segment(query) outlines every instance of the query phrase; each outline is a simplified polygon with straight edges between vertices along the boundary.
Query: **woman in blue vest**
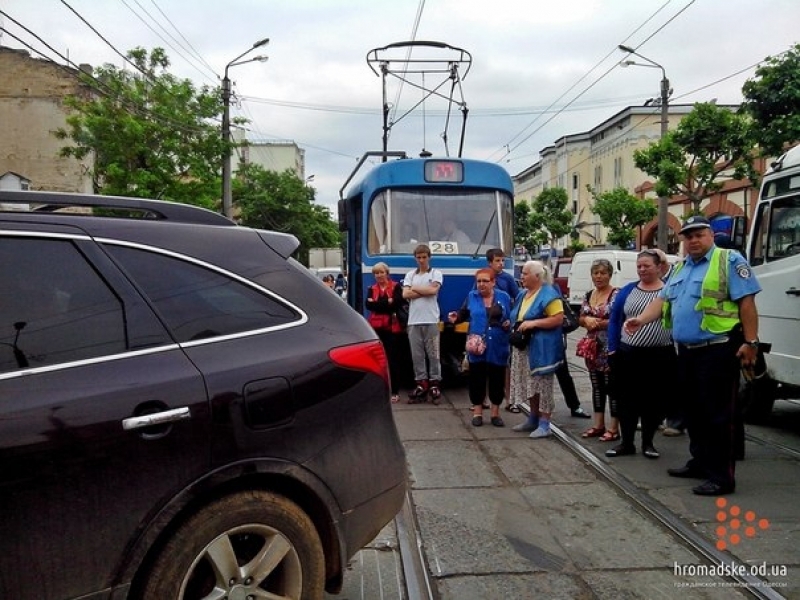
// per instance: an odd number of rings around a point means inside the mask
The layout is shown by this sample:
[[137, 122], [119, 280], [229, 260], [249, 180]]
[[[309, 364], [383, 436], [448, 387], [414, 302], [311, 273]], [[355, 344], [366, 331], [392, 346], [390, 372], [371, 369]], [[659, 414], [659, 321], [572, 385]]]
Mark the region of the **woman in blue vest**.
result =
[[511, 347], [511, 402], [518, 403], [528, 400], [531, 411], [527, 421], [514, 427], [514, 431], [529, 432], [532, 439], [551, 437], [550, 420], [554, 407], [553, 389], [554, 385], [554, 374], [564, 359], [563, 342], [561, 332], [563, 320], [563, 307], [559, 294], [549, 281], [544, 265], [538, 261], [527, 261], [521, 271], [522, 290], [515, 301], [511, 316], [515, 330], [531, 336], [526, 348]]
[[511, 296], [495, 287], [495, 272], [489, 267], [480, 269], [476, 273], [476, 289], [471, 290], [460, 310], [449, 313], [448, 320], [452, 323], [469, 321], [467, 348], [469, 364], [468, 378], [469, 386], [469, 395], [473, 411], [472, 425], [477, 427], [483, 425], [483, 403], [487, 390], [491, 404], [490, 423], [497, 427], [504, 427], [504, 422], [498, 413], [504, 397], [506, 376], [509, 354], [508, 332], [511, 326], [510, 315]]

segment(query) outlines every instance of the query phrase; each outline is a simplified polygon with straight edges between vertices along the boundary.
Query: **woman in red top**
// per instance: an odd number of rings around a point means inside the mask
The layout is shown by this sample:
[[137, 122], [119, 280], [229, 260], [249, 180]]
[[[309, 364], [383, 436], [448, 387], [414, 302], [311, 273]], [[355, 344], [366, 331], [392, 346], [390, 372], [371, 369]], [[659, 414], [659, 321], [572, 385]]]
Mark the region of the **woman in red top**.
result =
[[398, 356], [401, 347], [399, 337], [403, 332], [404, 328], [398, 317], [398, 310], [402, 308], [406, 301], [402, 298], [402, 285], [392, 280], [389, 275], [389, 266], [382, 262], [378, 262], [373, 266], [372, 270], [376, 283], [369, 287], [365, 304], [370, 313], [367, 320], [376, 332], [384, 347], [389, 364], [391, 381], [391, 400], [394, 404], [399, 401], [399, 382], [400, 378]]

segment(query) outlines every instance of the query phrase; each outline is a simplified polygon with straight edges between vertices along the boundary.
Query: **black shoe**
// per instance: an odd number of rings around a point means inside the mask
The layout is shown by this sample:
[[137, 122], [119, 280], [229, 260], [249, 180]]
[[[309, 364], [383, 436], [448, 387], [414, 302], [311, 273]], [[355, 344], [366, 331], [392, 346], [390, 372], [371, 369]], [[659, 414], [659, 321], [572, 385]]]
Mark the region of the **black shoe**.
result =
[[667, 472], [669, 476], [680, 478], [690, 478], [703, 479], [706, 477], [705, 474], [692, 467], [685, 465], [686, 466], [675, 468], [668, 468]]
[[494, 417], [491, 417], [490, 421], [493, 426], [498, 427], [504, 427], [504, 422], [502, 418], [498, 416]]
[[608, 457], [615, 457], [635, 454], [635, 447], [631, 446], [627, 446], [623, 444], [619, 444], [613, 448], [606, 451], [605, 454]]
[[652, 446], [646, 446], [642, 448], [642, 452], [644, 456], [650, 459], [656, 459], [660, 457], [660, 453]]
[[735, 490], [735, 485], [728, 485], [724, 486], [713, 482], [709, 480], [702, 484], [691, 489], [694, 494], [704, 496], [718, 496], [733, 493]]
[[471, 423], [473, 427], [479, 427], [483, 425], [483, 417], [479, 415], [475, 415], [477, 416], [473, 416]]
[[584, 411], [581, 407], [578, 407], [578, 408], [571, 411], [571, 415], [572, 417], [588, 419], [592, 417], [590, 415]]

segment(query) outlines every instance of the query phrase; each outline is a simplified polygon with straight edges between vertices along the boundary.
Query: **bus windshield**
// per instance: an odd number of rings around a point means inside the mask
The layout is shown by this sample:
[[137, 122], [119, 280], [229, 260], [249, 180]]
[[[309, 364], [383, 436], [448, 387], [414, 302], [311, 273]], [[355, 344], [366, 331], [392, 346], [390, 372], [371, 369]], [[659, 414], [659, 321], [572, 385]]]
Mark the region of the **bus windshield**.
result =
[[433, 254], [470, 254], [483, 253], [490, 248], [501, 248], [509, 256], [513, 248], [513, 200], [508, 194], [496, 191], [475, 189], [424, 189], [383, 190], [375, 196], [370, 207], [368, 222], [368, 253], [373, 254], [411, 254], [419, 242], [429, 245]]

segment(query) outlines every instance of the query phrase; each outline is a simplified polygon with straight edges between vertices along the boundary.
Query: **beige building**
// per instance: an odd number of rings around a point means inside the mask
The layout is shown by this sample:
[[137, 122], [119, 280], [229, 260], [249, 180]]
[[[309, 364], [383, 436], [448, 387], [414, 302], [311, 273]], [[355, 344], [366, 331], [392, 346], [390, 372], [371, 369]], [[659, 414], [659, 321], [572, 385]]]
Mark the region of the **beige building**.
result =
[[[27, 51], [0, 47], [0, 158], [0, 185], [5, 189], [26, 189], [92, 193], [90, 176], [91, 162], [88, 158], [81, 161], [70, 158], [62, 158], [59, 153], [65, 142], [57, 139], [52, 132], [65, 126], [68, 112], [63, 103], [64, 97], [88, 92], [78, 81], [78, 71], [46, 60], [31, 57]], [[91, 67], [82, 65], [82, 69], [91, 70]]]
[[305, 168], [305, 151], [292, 140], [256, 141], [245, 140], [243, 134], [237, 131], [233, 134], [234, 139], [239, 145], [236, 150], [238, 157], [237, 163], [250, 163], [259, 165], [266, 170], [281, 173], [288, 169], [294, 173], [302, 180], [306, 181]]
[[[580, 230], [580, 241], [589, 246], [604, 246], [606, 242], [606, 231], [590, 208], [592, 198], [587, 185], [599, 193], [622, 187], [638, 197], [656, 199], [651, 178], [633, 165], [634, 150], [643, 149], [661, 137], [661, 112], [659, 106], [638, 106], [624, 109], [585, 133], [566, 135], [541, 151], [538, 162], [514, 176], [516, 201], [530, 201], [548, 187], [563, 187], [567, 192], [571, 203], [568, 207], [575, 216], [575, 223], [586, 223]], [[713, 197], [705, 200], [701, 209], [709, 218], [749, 214], [757, 194], [748, 181], [739, 182], [731, 180], [725, 183], [722, 191]], [[683, 216], [689, 209], [688, 201], [681, 197], [670, 198], [668, 218], [670, 246], [677, 250], [677, 233]], [[655, 219], [641, 228], [636, 247], [654, 247], [657, 235]], [[668, 129], [674, 129], [683, 117], [692, 110], [693, 105], [670, 105], [668, 117]], [[566, 236], [558, 241], [556, 249], [560, 255], [571, 240]]]

